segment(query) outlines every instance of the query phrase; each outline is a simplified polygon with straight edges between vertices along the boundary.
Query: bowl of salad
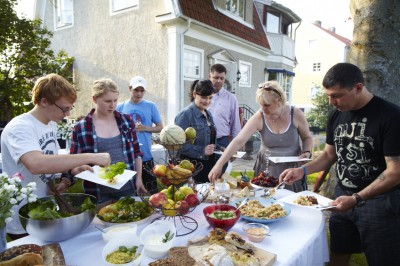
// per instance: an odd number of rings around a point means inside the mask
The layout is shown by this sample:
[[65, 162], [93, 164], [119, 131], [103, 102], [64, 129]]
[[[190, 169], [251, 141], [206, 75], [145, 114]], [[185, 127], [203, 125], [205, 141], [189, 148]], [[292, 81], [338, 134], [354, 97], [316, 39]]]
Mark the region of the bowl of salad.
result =
[[106, 206], [102, 208], [98, 211], [97, 216], [106, 226], [111, 226], [119, 224], [136, 224], [138, 225], [146, 222], [153, 213], [154, 211], [152, 207], [146, 202], [141, 201], [134, 198], [128, 197], [124, 197], [117, 201]]
[[96, 197], [87, 194], [79, 193], [69, 193], [60, 195], [71, 205], [80, 210], [78, 214], [64, 213], [60, 212], [54, 196], [44, 197], [37, 200], [36, 202], [28, 203], [22, 206], [19, 211], [19, 218], [22, 226], [29, 234], [43, 241], [52, 242], [57, 242], [66, 240], [74, 237], [89, 226], [95, 217], [97, 200]]
[[203, 213], [207, 221], [210, 225], [211, 227], [225, 229], [223, 230], [227, 231], [233, 227], [236, 223], [240, 217], [241, 213], [239, 209], [237, 211], [235, 206], [224, 204], [214, 204], [216, 205], [211, 205], [206, 207], [203, 209]]

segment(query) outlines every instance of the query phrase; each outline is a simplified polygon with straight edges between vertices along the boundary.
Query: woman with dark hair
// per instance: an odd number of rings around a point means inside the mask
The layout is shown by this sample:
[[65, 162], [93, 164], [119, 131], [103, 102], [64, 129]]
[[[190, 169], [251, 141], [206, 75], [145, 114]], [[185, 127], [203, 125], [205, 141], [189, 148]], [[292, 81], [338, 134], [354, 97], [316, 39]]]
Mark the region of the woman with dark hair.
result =
[[216, 145], [216, 128], [211, 113], [207, 110], [214, 94], [214, 88], [210, 80], [196, 80], [191, 84], [189, 96], [191, 101], [191, 104], [181, 111], [175, 118], [175, 124], [179, 126], [184, 130], [189, 127], [193, 127], [196, 131], [196, 138], [193, 144], [188, 142], [183, 145], [180, 155], [182, 159], [195, 160], [203, 164], [203, 168], [201, 172], [194, 177], [196, 183], [202, 183], [209, 182], [208, 175], [209, 172], [216, 162], [214, 152]]

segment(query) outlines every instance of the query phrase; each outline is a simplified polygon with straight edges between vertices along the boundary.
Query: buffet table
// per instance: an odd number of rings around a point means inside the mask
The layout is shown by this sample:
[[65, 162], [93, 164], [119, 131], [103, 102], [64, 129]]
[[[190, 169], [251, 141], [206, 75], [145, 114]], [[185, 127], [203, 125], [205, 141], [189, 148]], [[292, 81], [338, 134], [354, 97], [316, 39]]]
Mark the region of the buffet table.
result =
[[[322, 265], [329, 260], [329, 256], [324, 214], [319, 210], [298, 206], [290, 205], [291, 211], [290, 215], [284, 219], [268, 224], [271, 230], [270, 235], [260, 243], [253, 243], [258, 247], [273, 253], [277, 254], [277, 259], [273, 266], [284, 265], [303, 266]], [[95, 218], [92, 224], [78, 236], [69, 240], [60, 243], [67, 265], [81, 266], [92, 265], [103, 265], [101, 254], [105, 243], [102, 238], [101, 232], [96, 229], [95, 226], [102, 226], [102, 222]], [[202, 212], [203, 208], [210, 204], [202, 203], [192, 212], [187, 215], [198, 221], [198, 228], [190, 234], [176, 238], [173, 246], [186, 246], [188, 240], [198, 237], [205, 236], [212, 229], [206, 221]], [[30, 243], [42, 245], [46, 243], [31, 236], [28, 236], [8, 243], [7, 247]], [[241, 227], [246, 223], [240, 219], [231, 230], [239, 233], [245, 236]], [[293, 193], [293, 192], [283, 189], [279, 189], [275, 198], [278, 199], [284, 197]], [[144, 227], [152, 221], [157, 218], [156, 214], [149, 219], [147, 223], [139, 224], [137, 234], [139, 234]], [[146, 265], [153, 260], [144, 255], [142, 259], [141, 265]]]

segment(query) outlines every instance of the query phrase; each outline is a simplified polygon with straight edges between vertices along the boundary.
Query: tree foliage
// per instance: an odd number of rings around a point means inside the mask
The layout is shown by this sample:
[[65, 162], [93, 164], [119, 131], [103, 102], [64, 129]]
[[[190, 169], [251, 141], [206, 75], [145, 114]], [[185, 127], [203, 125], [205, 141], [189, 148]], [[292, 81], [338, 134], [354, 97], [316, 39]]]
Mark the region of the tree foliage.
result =
[[14, 9], [18, 0], [0, 0], [0, 27], [1, 25], [0, 37], [0, 120], [7, 121], [31, 108], [27, 103], [31, 101], [30, 93], [37, 78], [50, 73], [56, 73], [72, 81], [72, 68], [73, 58], [69, 57], [63, 50], [56, 55], [50, 48], [52, 33], [45, 28], [41, 28], [41, 24], [40, 20], [32, 20], [18, 17]]
[[315, 106], [307, 115], [307, 119], [310, 125], [310, 127], [315, 127], [321, 129], [326, 129], [327, 117], [328, 119], [327, 114], [334, 108], [329, 104], [329, 100], [328, 98], [320, 86], [315, 86], [319, 89], [315, 96], [312, 100], [313, 105]]

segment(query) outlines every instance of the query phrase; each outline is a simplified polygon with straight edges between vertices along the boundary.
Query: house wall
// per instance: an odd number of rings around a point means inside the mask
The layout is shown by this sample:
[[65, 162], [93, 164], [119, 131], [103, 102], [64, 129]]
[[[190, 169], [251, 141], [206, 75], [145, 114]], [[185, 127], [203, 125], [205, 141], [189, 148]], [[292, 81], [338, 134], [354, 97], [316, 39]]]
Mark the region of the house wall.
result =
[[[134, 76], [141, 75], [147, 80], [148, 86], [145, 98], [156, 103], [164, 121], [166, 113], [166, 104], [164, 100], [166, 96], [167, 78], [167, 28], [155, 22], [155, 16], [167, 12], [163, 0], [141, 1], [138, 8], [110, 16], [110, 0], [86, 0], [84, 1], [74, 1], [74, 27], [56, 30], [52, 39], [52, 48], [56, 51], [63, 49], [71, 56], [75, 57], [74, 66], [74, 78], [76, 87], [79, 91], [76, 107], [70, 116], [74, 117], [86, 114], [92, 106], [91, 99], [91, 86], [94, 80], [104, 77], [110, 78], [116, 82], [120, 91], [120, 102], [130, 97], [128, 88], [130, 79]], [[53, 5], [47, 0], [44, 24], [49, 30], [54, 30]]]
[[[209, 57], [210, 55], [222, 50], [226, 50], [230, 54], [237, 60], [245, 61], [252, 64], [252, 74], [251, 87], [236, 87], [238, 83], [236, 80], [229, 80], [233, 87], [235, 85], [235, 94], [238, 100], [239, 104], [246, 104], [254, 110], [258, 110], [258, 106], [255, 100], [255, 93], [258, 87], [258, 84], [265, 80], [264, 70], [266, 66], [266, 62], [236, 51], [228, 49], [200, 40], [191, 37], [185, 36], [185, 44], [192, 46], [197, 47], [204, 50], [204, 68], [202, 74], [202, 78], [208, 79], [208, 75], [210, 71], [211, 66], [213, 62]], [[191, 102], [188, 95], [190, 90], [190, 84], [194, 81], [190, 80], [184, 80], [184, 105], [186, 106]], [[236, 73], [234, 73], [233, 77], [236, 78]]]
[[[296, 49], [297, 66], [294, 68], [295, 76], [293, 80], [293, 86], [292, 103], [298, 107], [308, 109], [312, 107], [311, 92], [311, 88], [314, 84], [319, 85], [322, 89], [322, 81], [325, 74], [330, 67], [337, 63], [347, 61], [346, 45], [341, 41], [311, 23], [303, 22], [297, 30]], [[313, 72], [313, 64], [318, 62], [321, 63], [321, 68], [319, 72]], [[310, 40], [315, 40], [317, 45], [313, 48], [310, 48]]]

